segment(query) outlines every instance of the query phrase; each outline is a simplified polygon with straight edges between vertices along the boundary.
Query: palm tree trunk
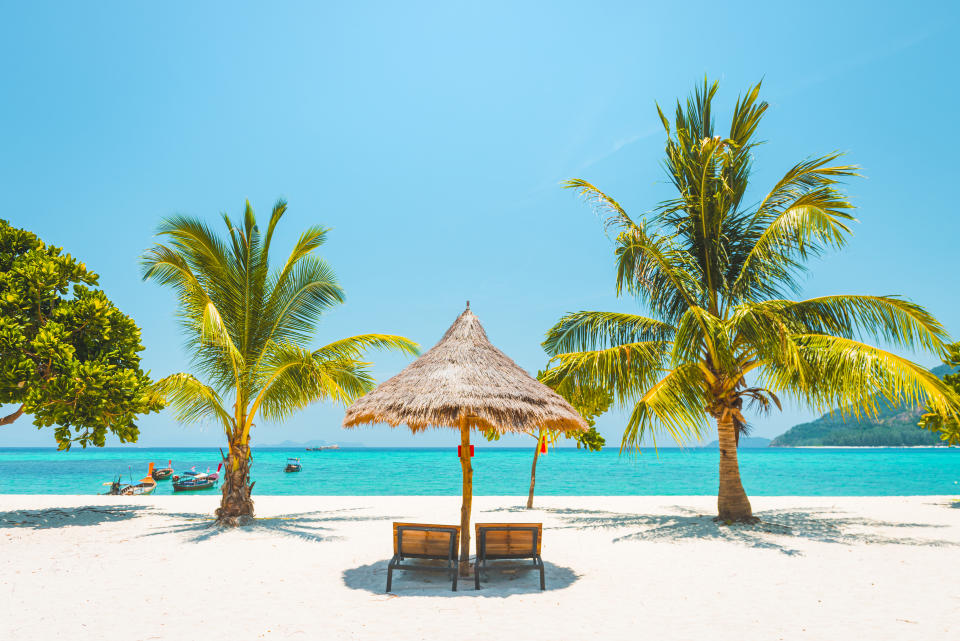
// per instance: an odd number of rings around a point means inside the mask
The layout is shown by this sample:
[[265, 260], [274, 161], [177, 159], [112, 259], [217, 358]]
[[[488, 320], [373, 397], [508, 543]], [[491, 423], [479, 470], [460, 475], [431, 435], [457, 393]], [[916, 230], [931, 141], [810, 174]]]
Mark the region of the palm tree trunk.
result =
[[250, 481], [250, 454], [249, 441], [242, 442], [239, 436], [229, 442], [229, 450], [224, 469], [221, 506], [215, 513], [218, 525], [235, 526], [244, 524], [252, 520], [254, 513], [254, 506], [251, 495], [253, 485]]
[[737, 455], [736, 430], [732, 417], [718, 418], [718, 431], [720, 458], [719, 475], [718, 508], [719, 520], [726, 522], [754, 522], [751, 505], [744, 490], [740, 479]]
[[460, 559], [459, 570], [461, 576], [469, 576], [470, 572], [469, 554], [470, 550], [470, 527], [472, 503], [472, 469], [470, 453], [470, 439], [469, 428], [466, 423], [466, 419], [461, 419], [461, 462], [463, 482], [461, 518]]
[[526, 506], [527, 509], [532, 509], [533, 507], [536, 468], [540, 451], [540, 446], [542, 438], [542, 432], [537, 441], [536, 447], [531, 470], [531, 477], [528, 498]]

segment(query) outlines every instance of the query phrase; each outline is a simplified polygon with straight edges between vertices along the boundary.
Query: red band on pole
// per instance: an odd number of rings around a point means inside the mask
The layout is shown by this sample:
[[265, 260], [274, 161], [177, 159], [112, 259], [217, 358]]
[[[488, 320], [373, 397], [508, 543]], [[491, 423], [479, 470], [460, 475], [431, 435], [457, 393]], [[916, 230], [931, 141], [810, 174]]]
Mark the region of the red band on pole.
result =
[[[457, 446], [457, 449], [458, 457], [461, 458], [463, 457], [462, 450], [462, 446]], [[472, 443], [470, 446], [470, 457], [474, 457], [474, 446]]]

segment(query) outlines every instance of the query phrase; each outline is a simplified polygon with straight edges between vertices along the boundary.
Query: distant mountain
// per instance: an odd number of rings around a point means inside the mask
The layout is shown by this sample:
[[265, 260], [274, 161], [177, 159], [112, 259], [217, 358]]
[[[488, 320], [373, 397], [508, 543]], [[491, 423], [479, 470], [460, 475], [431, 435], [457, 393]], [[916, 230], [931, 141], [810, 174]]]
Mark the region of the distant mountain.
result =
[[[823, 446], [930, 446], [943, 444], [936, 433], [919, 428], [917, 424], [923, 411], [919, 408], [893, 407], [882, 401], [878, 401], [879, 410], [877, 418], [856, 418], [849, 416], [844, 420], [836, 410], [808, 423], [797, 425], [770, 442], [770, 447]], [[946, 364], [930, 370], [941, 378], [952, 371]]]
[[259, 447], [286, 448], [315, 447], [331, 445], [335, 444], [340, 446], [349, 448], [354, 447], [364, 447], [364, 444], [360, 442], [339, 441], [333, 442], [320, 439], [315, 439], [304, 442], [295, 442], [290, 440], [286, 440], [277, 444], [265, 444], [257, 446]]
[[[765, 448], [770, 446], [771, 440], [766, 438], [745, 436], [740, 438], [739, 445], [739, 449], [750, 448]], [[719, 448], [719, 440], [715, 440], [702, 447], [711, 448]]]

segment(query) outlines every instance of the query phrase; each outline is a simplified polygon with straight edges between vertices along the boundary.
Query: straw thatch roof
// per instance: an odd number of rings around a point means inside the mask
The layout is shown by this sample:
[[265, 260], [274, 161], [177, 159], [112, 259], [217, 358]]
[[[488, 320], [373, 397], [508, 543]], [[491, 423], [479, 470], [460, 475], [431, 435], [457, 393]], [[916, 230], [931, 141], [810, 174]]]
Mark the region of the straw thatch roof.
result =
[[468, 427], [499, 432], [520, 432], [540, 426], [569, 433], [587, 430], [587, 424], [571, 405], [551, 389], [533, 378], [490, 343], [477, 317], [470, 310], [468, 306], [436, 345], [403, 370], [360, 399], [347, 410], [343, 424], [345, 428], [368, 423], [406, 424], [414, 432], [431, 427], [460, 427], [461, 417], [465, 416]]

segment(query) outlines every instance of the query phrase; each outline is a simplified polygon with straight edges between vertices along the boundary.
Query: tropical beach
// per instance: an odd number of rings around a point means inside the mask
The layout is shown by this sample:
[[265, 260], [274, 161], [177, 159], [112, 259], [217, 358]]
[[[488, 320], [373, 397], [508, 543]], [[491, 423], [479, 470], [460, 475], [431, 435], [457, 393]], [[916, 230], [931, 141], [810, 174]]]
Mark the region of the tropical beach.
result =
[[250, 529], [223, 531], [207, 528], [218, 497], [151, 497], [117, 504], [111, 497], [7, 496], [0, 499], [0, 590], [5, 595], [0, 610], [5, 639], [104, 638], [124, 629], [123, 638], [134, 640], [190, 638], [201, 628], [210, 640], [241, 638], [433, 639], [446, 637], [456, 627], [458, 638], [481, 639], [493, 636], [539, 639], [629, 638], [637, 628], [661, 638], [734, 640], [748, 637], [770, 639], [955, 639], [960, 606], [954, 573], [960, 558], [960, 516], [947, 497], [756, 497], [752, 503], [767, 527], [757, 530], [718, 527], [712, 520], [716, 500], [709, 497], [546, 497], [532, 513], [523, 509], [523, 497], [475, 497], [474, 517], [491, 521], [529, 519], [544, 522], [547, 591], [538, 590], [536, 571], [499, 574], [478, 592], [466, 581], [456, 592], [437, 574], [395, 577], [394, 594], [384, 594], [391, 520], [428, 521], [458, 512], [460, 497], [262, 497], [257, 502], [259, 521]]
[[917, 106], [951, 108], [960, 98], [946, 61], [957, 59], [960, 9], [924, 0], [892, 13], [863, 3], [806, 3], [801, 10], [767, 3], [488, 3], [72, 4], [43, 1], [9, 7], [0, 46], [13, 99], [0, 102], [5, 207], [0, 214], [0, 640], [41, 639], [608, 639], [955, 640], [960, 633], [960, 317], [954, 266], [960, 223], [948, 200], [955, 162]]

